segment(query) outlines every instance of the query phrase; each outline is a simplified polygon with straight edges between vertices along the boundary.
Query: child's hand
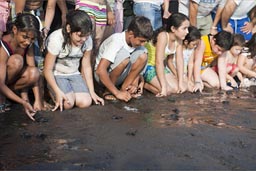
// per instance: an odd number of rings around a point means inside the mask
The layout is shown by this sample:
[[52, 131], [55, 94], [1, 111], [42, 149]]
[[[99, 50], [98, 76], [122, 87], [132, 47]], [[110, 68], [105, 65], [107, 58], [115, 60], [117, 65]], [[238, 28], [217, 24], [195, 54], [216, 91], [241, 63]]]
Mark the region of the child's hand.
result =
[[137, 90], [137, 94], [143, 95], [141, 94], [143, 94], [144, 82], [140, 82], [140, 83]]
[[222, 88], [222, 90], [228, 91], [233, 90], [233, 88], [229, 86], [224, 86], [226, 87]]
[[32, 117], [36, 114], [36, 112], [30, 104], [30, 103], [26, 101], [22, 104], [25, 110], [25, 112], [30, 119], [34, 121], [36, 120]]
[[166, 88], [161, 87], [163, 88], [162, 89], [160, 93], [156, 94], [156, 97], [162, 97], [167, 96], [167, 92]]
[[91, 96], [96, 105], [98, 105], [99, 104], [104, 106], [104, 99], [100, 98], [96, 93], [91, 93]]
[[137, 91], [138, 87], [134, 85], [130, 85], [126, 88], [126, 92], [127, 91], [131, 94], [135, 94]]
[[51, 111], [56, 111], [59, 107], [61, 112], [62, 111], [63, 111], [64, 102], [67, 101], [65, 102], [70, 103], [68, 99], [65, 94], [61, 91], [57, 93], [56, 92], [56, 97], [55, 106], [53, 110]]
[[238, 88], [238, 85], [236, 81], [231, 81], [231, 86], [237, 88]]
[[182, 84], [179, 84], [178, 92], [176, 93], [184, 93], [185, 92], [187, 88], [184, 84], [185, 83], [180, 83]]
[[39, 100], [35, 100], [33, 107], [35, 111], [39, 111], [43, 110], [44, 107], [43, 106], [42, 102]]
[[200, 81], [201, 82], [198, 81], [197, 83], [196, 81], [193, 89], [193, 92], [195, 92], [199, 91], [201, 94], [204, 87], [203, 83]]
[[126, 102], [127, 102], [132, 98], [131, 94], [127, 91], [121, 91], [123, 90], [120, 91], [115, 95], [116, 97], [117, 98]]
[[189, 92], [193, 92], [194, 84], [190, 79], [188, 82], [188, 90]]

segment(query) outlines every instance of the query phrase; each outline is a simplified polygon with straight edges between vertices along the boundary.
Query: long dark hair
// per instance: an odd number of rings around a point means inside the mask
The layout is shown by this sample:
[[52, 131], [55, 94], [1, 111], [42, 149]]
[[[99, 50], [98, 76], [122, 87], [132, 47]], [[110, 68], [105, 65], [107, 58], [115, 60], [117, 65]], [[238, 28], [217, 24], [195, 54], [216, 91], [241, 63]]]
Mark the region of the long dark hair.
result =
[[[64, 37], [64, 41], [62, 47], [64, 50], [66, 45], [71, 45], [71, 43], [70, 34], [76, 32], [81, 32], [82, 35], [87, 35], [92, 33], [92, 27], [93, 29], [92, 22], [89, 16], [85, 11], [79, 10], [73, 10], [69, 12], [66, 17], [66, 25], [62, 28], [62, 32]], [[70, 32], [68, 33], [66, 29], [67, 24], [68, 25], [70, 26]]]
[[169, 32], [171, 32], [171, 27], [177, 28], [176, 29], [180, 27], [184, 21], [189, 20], [189, 18], [185, 15], [181, 13], [175, 13], [171, 15], [166, 21], [165, 25], [156, 30], [153, 35], [153, 39], [152, 39], [154, 46], [157, 42], [157, 38], [159, 34], [160, 33], [164, 31]]
[[4, 35], [11, 34], [13, 26], [16, 26], [18, 31], [25, 32], [32, 31], [34, 32], [36, 37], [38, 38], [40, 35], [40, 24], [37, 18], [33, 15], [29, 13], [18, 13], [16, 16], [14, 21], [9, 21], [7, 24], [7, 29]]

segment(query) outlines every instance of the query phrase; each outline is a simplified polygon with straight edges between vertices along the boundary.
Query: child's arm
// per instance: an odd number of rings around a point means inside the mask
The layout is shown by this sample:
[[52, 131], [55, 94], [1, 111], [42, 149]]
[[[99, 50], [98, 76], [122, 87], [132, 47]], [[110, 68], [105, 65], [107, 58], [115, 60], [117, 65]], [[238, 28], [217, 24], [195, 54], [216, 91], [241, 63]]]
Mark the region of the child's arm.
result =
[[218, 61], [218, 72], [220, 84], [220, 88], [223, 90], [232, 90], [232, 88], [228, 86], [227, 87], [226, 79], [227, 75], [226, 66], [226, 53], [228, 52], [224, 52], [222, 55], [218, 56], [217, 63]]
[[194, 50], [189, 59], [188, 67], [187, 65], [188, 71], [188, 76], [187, 74], [188, 80], [189, 81], [193, 81], [193, 75], [194, 61], [194, 52], [195, 54]]
[[191, 92], [193, 92], [194, 85], [193, 76], [194, 59], [194, 50], [189, 59], [188, 66], [184, 66], [188, 68], [188, 72], [187, 75], [188, 81], [187, 79], [188, 83], [188, 90]]
[[194, 80], [195, 84], [194, 89], [193, 91], [195, 92], [199, 90], [201, 93], [203, 89], [204, 88], [203, 83], [201, 79], [201, 66], [203, 58], [203, 56], [205, 49], [205, 43], [201, 40], [198, 46], [195, 50], [194, 55], [194, 65], [193, 72], [194, 70], [193, 76], [194, 74]]
[[164, 70], [165, 69], [164, 65], [165, 53], [164, 53], [167, 42], [167, 39], [166, 32], [161, 32], [158, 36], [156, 46], [156, 74], [159, 81], [161, 87], [160, 96], [166, 96], [167, 94], [167, 83]]
[[[34, 96], [35, 99], [34, 104], [33, 106], [36, 111], [41, 111], [43, 108], [43, 102], [40, 95], [42, 90], [40, 90], [39, 85], [39, 78], [36, 84], [35, 82], [35, 85], [33, 85], [32, 89]], [[26, 59], [27, 63], [28, 66], [32, 67], [36, 67], [35, 61], [34, 50], [32, 45], [31, 49], [30, 47], [27, 53]]]
[[111, 25], [115, 24], [115, 16], [113, 11], [109, 4], [110, 3], [106, 0], [105, 0], [107, 11], [107, 22], [110, 26]]
[[227, 74], [226, 76], [227, 82], [230, 81], [232, 87], [238, 88], [238, 84], [237, 83], [233, 77], [231, 75]]
[[13, 0], [13, 1], [15, 4], [15, 14], [22, 13], [25, 7], [26, 1], [27, 0]]
[[61, 112], [63, 109], [64, 104], [65, 100], [68, 104], [69, 103], [68, 98], [66, 96], [58, 86], [56, 82], [53, 74], [53, 70], [57, 56], [52, 54], [48, 51], [45, 58], [44, 65], [44, 75], [46, 80], [49, 85], [53, 90], [54, 91], [56, 100], [55, 101], [55, 106], [53, 110], [54, 111], [56, 111], [59, 107]]
[[256, 72], [253, 71], [249, 69], [245, 66], [247, 58], [246, 54], [243, 54], [243, 53], [239, 55], [237, 64], [239, 68], [239, 71], [244, 75], [250, 78], [255, 77], [256, 77]]
[[55, 12], [56, 2], [58, 0], [48, 0], [46, 10], [45, 16], [48, 16], [46, 17], [45, 17], [44, 28], [42, 29], [43, 37], [46, 38], [48, 34], [49, 30], [50, 32], [50, 27], [54, 17]]
[[143, 89], [145, 82], [144, 78], [141, 74], [139, 77], [140, 78], [139, 82], [138, 89], [137, 93], [142, 94], [143, 94]]
[[0, 93], [6, 97], [18, 103], [23, 105], [24, 108], [26, 113], [30, 119], [34, 121], [34, 119], [33, 117], [35, 113], [35, 111], [32, 106], [28, 102], [17, 95], [8, 87], [10, 86], [14, 86], [13, 84], [8, 86], [6, 85], [7, 77], [7, 64], [8, 60], [12, 60], [9, 58], [15, 58], [15, 56], [11, 57], [8, 57], [8, 56], [4, 49], [0, 45], [0, 57], [1, 55], [0, 62]]
[[93, 81], [92, 70], [91, 64], [90, 62], [91, 51], [85, 51], [82, 59], [81, 72], [83, 76], [83, 77], [85, 80], [89, 90], [90, 94], [92, 98], [95, 103], [96, 104], [100, 104], [104, 105], [104, 100], [101, 98], [95, 93]]
[[243, 78], [244, 80], [242, 73], [240, 72], [238, 72], [236, 76], [237, 76], [240, 81], [240, 87], [242, 87], [244, 83], [244, 82]]
[[167, 65], [169, 69], [170, 69], [174, 76], [175, 75], [177, 78], [177, 70], [173, 63], [173, 60], [174, 56], [173, 55], [169, 55], [167, 58]]
[[123, 100], [127, 102], [131, 99], [131, 96], [129, 92], [125, 90], [118, 90], [117, 88], [110, 78], [108, 71], [108, 69], [111, 63], [110, 61], [104, 58], [101, 58], [97, 68], [96, 70], [96, 74], [98, 75], [100, 80], [105, 87], [116, 97], [121, 100]]
[[183, 45], [182, 41], [178, 41], [178, 44], [176, 52], [176, 66], [177, 70], [178, 82], [178, 93], [182, 93], [186, 91], [186, 88], [184, 84], [184, 66], [183, 49]]

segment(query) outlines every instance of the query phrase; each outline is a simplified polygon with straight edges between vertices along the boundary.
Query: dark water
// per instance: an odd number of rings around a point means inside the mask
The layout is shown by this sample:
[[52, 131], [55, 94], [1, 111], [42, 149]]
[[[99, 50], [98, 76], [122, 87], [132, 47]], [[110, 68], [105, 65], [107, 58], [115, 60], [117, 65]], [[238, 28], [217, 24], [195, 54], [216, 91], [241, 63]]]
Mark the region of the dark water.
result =
[[7, 170], [171, 170], [256, 170], [256, 106], [256, 90], [254, 86], [250, 89], [231, 92], [225, 92], [208, 90], [201, 94], [193, 94], [187, 93], [180, 95], [174, 95], [164, 98], [157, 98], [146, 92], [141, 99], [134, 99], [128, 103], [118, 102], [114, 103], [109, 102], [104, 106], [93, 106], [87, 109], [76, 109], [60, 112], [40, 112], [37, 116], [37, 122], [31, 122], [22, 111], [21, 107], [17, 105], [12, 105], [12, 111], [0, 115], [1, 140], [0, 145], [0, 170]]

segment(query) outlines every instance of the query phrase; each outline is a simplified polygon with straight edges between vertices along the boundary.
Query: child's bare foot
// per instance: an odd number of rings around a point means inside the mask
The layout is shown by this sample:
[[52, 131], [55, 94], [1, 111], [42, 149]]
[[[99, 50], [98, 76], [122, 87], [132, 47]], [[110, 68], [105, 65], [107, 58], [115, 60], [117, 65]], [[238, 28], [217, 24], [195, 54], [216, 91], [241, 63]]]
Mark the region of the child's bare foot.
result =
[[104, 94], [103, 92], [103, 98], [107, 101], [117, 101], [117, 99], [113, 94], [109, 92], [105, 92]]

